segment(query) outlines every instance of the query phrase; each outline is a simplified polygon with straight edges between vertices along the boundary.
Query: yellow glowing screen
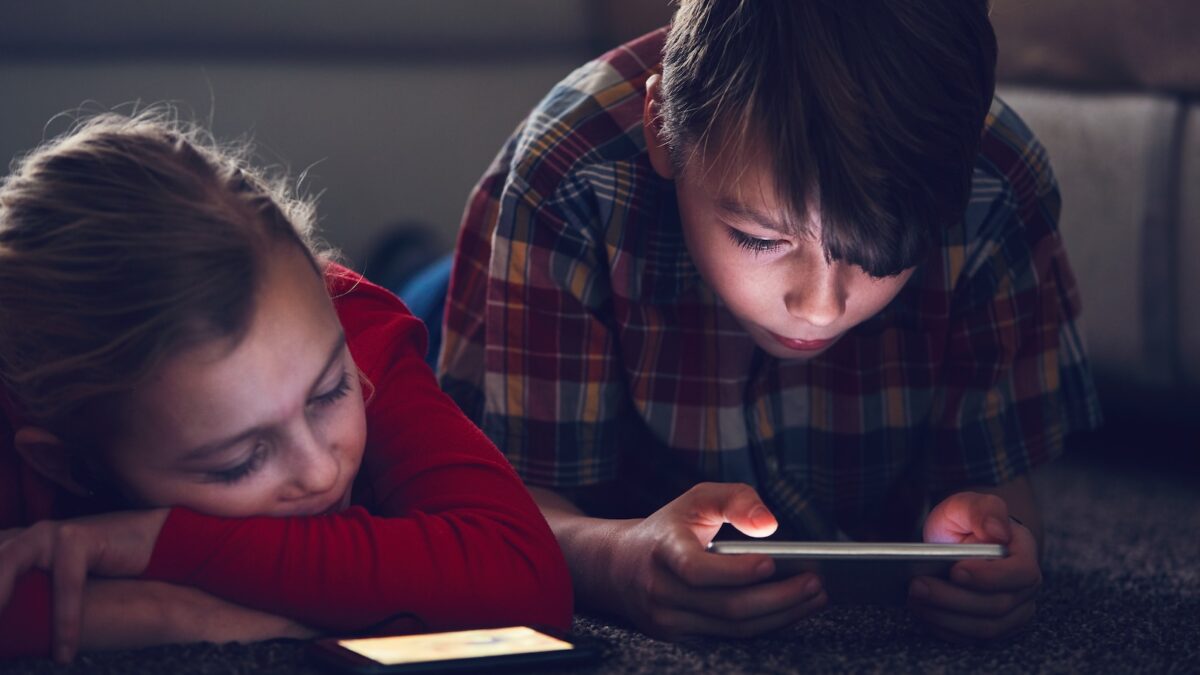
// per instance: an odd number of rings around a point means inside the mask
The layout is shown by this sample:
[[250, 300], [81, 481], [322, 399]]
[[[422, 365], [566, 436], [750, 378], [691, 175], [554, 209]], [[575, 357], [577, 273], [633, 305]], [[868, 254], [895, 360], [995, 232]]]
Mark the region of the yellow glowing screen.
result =
[[387, 637], [339, 640], [338, 645], [384, 665], [388, 665], [507, 655], [569, 650], [573, 649], [574, 645], [526, 627], [501, 628]]

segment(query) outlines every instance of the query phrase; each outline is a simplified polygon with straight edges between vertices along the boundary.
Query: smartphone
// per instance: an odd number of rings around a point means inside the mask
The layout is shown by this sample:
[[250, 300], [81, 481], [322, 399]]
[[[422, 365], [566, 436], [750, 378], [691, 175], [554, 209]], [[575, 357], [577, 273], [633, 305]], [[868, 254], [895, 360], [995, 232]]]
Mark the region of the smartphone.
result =
[[767, 554], [775, 560], [777, 577], [791, 576], [803, 572], [813, 572], [819, 575], [831, 604], [880, 604], [903, 605], [907, 600], [909, 582], [915, 576], [946, 577], [951, 566], [957, 561], [971, 559], [999, 559], [1007, 556], [1007, 547], [997, 544], [866, 543], [850, 542], [739, 541], [714, 541], [707, 546], [710, 552], [721, 554]]
[[595, 660], [601, 655], [598, 645], [579, 641], [549, 630], [523, 626], [434, 633], [361, 638], [321, 639], [311, 644], [311, 655], [325, 665], [347, 673], [428, 673], [519, 669], [526, 670], [538, 667], [565, 667]]

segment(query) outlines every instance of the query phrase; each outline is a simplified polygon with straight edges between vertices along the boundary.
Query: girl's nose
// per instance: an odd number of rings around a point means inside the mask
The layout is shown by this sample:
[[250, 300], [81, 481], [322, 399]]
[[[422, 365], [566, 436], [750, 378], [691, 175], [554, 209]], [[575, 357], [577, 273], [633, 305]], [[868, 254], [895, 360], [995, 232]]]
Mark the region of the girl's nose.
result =
[[325, 443], [306, 426], [304, 431], [297, 439], [292, 461], [292, 480], [301, 498], [330, 492], [337, 486], [340, 475], [340, 465], [335, 449]]

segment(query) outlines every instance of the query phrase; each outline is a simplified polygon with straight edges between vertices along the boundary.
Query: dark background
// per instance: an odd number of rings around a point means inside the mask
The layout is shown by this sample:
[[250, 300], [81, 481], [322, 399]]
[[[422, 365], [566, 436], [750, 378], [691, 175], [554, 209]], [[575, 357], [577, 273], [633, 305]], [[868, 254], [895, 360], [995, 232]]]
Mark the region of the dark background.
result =
[[[319, 194], [323, 234], [361, 271], [387, 237], [405, 228], [421, 227], [391, 264], [411, 267], [451, 248], [467, 194], [510, 131], [549, 87], [587, 59], [667, 21], [674, 6], [664, 0], [215, 0], [203, 2], [160, 2], [152, 0], [0, 0], [0, 158], [7, 160], [69, 127], [77, 113], [169, 101], [225, 139], [253, 137], [263, 162], [287, 167], [307, 194]], [[1200, 463], [1200, 241], [1200, 4], [1193, 0], [993, 0], [991, 15], [1000, 40], [1000, 91], [1047, 144], [1064, 196], [1062, 230], [1084, 298], [1086, 333], [1109, 424], [1104, 433], [1075, 441], [1096, 453], [1116, 445], [1118, 453], [1196, 469]]]
[[[837, 608], [779, 634], [748, 641], [713, 640], [684, 644], [662, 644], [604, 617], [577, 616], [575, 632], [607, 643], [607, 659], [586, 672], [887, 672], [1195, 672], [1200, 644], [1200, 544], [1200, 85], [1200, 2], [1190, 0], [992, 0], [992, 18], [999, 36], [1001, 93], [1047, 145], [1064, 195], [1062, 231], [1084, 297], [1087, 339], [1109, 424], [1102, 431], [1072, 439], [1068, 456], [1035, 476], [1046, 520], [1045, 585], [1037, 616], [1023, 635], [989, 648], [953, 645], [931, 639], [901, 609]], [[71, 113], [170, 101], [226, 139], [250, 134], [265, 161], [289, 167], [309, 194], [319, 194], [323, 232], [360, 269], [389, 234], [420, 223], [406, 266], [449, 250], [468, 191], [512, 128], [549, 87], [587, 59], [667, 21], [672, 7], [663, 0], [171, 0], [0, 0], [0, 157], [6, 160], [69, 127]], [[277, 641], [247, 645], [174, 645], [145, 650], [85, 655], [66, 670], [39, 658], [0, 664], [0, 671], [19, 673], [82, 672], [315, 672], [299, 642]]]

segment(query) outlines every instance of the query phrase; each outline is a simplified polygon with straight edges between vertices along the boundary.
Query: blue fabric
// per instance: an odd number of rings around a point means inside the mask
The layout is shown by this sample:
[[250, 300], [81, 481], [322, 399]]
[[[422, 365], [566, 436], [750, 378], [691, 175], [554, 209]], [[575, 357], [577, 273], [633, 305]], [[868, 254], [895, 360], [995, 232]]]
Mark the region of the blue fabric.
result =
[[429, 334], [429, 346], [425, 360], [435, 370], [442, 337], [442, 318], [449, 284], [453, 258], [453, 254], [448, 254], [427, 266], [400, 287], [394, 291], [408, 307], [411, 312], [426, 324]]

